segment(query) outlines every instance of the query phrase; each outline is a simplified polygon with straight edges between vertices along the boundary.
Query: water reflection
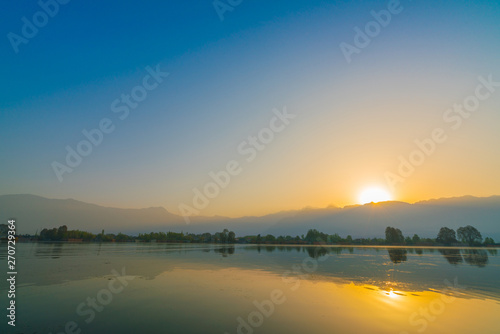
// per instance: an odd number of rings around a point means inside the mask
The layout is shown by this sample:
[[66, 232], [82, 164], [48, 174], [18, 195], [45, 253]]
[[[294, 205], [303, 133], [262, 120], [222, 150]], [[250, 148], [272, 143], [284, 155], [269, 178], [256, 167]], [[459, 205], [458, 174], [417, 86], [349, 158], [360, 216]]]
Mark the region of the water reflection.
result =
[[463, 259], [459, 249], [450, 249], [444, 248], [446, 249], [440, 249], [438, 250], [450, 264], [455, 265], [461, 264], [463, 261]]
[[[437, 249], [431, 248], [386, 248], [390, 259], [394, 264], [399, 264], [408, 261], [408, 254], [422, 256], [426, 253], [433, 254], [437, 250], [444, 258], [448, 263], [454, 266], [461, 265], [465, 262], [470, 265], [481, 267], [486, 266], [489, 262], [488, 257], [488, 253], [492, 256], [497, 256], [497, 249], [489, 248], [487, 250], [479, 249], [471, 249], [465, 248], [461, 249], [455, 248], [441, 248]], [[283, 252], [290, 252], [294, 250], [298, 252], [306, 252], [311, 258], [316, 259], [332, 254], [339, 255], [345, 252], [350, 254], [354, 254], [355, 247], [329, 246], [305, 246], [261, 245], [250, 246], [245, 246], [245, 249], [254, 250], [258, 252], [264, 251], [268, 253], [272, 253], [276, 251]], [[219, 250], [214, 250], [215, 252], [233, 254], [235, 250], [233, 246], [232, 251], [225, 251], [223, 247]], [[376, 247], [374, 248], [358, 248], [361, 249], [369, 249], [378, 253], [383, 247]]]
[[[228, 257], [228, 255], [230, 255], [234, 254], [235, 250], [235, 249], [234, 245], [230, 246], [225, 246], [218, 248], [214, 248], [213, 252], [221, 254], [224, 257]], [[208, 249], [207, 251], [209, 251]]]
[[[385, 289], [397, 291], [420, 291], [428, 289], [443, 289], [443, 276], [451, 280], [458, 276], [464, 286], [471, 291], [496, 297], [500, 296], [500, 288], [497, 283], [500, 269], [500, 259], [495, 248], [415, 248], [357, 247], [309, 245], [222, 245], [117, 243], [101, 244], [88, 244], [41, 243], [37, 244], [21, 244], [18, 251], [22, 261], [19, 269], [23, 274], [20, 284], [48, 285], [109, 275], [112, 269], [120, 270], [125, 267], [128, 274], [142, 278], [155, 279], [158, 275], [176, 268], [222, 268], [226, 267], [267, 271], [279, 275], [295, 268], [301, 268], [301, 274], [307, 274], [307, 279], [313, 280], [321, 276], [333, 281], [337, 279], [358, 284], [373, 284]], [[5, 248], [0, 252], [0, 256], [6, 253]], [[307, 271], [314, 267], [314, 274]], [[482, 270], [486, 266], [490, 266], [489, 270]]]
[[[446, 248], [442, 248], [437, 251], [441, 253], [448, 263], [455, 266], [461, 264], [465, 261], [467, 264], [476, 266], [481, 267], [485, 267], [488, 263], [488, 255], [486, 251], [482, 249], [466, 249]], [[395, 249], [388, 249], [389, 256], [392, 262], [396, 264], [401, 263], [407, 261], [407, 250], [404, 248], [397, 248]], [[434, 249], [429, 249], [430, 254], [434, 252]]]
[[[486, 251], [482, 249], [440, 249], [438, 250], [445, 258], [450, 264], [455, 265], [461, 264], [465, 261], [467, 264], [480, 267], [484, 267], [489, 263], [488, 255]], [[496, 256], [496, 249], [495, 252], [491, 252], [489, 253]]]
[[328, 254], [330, 249], [323, 247], [305, 247], [305, 249], [309, 256], [310, 257], [314, 259], [317, 259]]
[[[448, 263], [454, 266], [460, 265], [464, 263], [475, 266], [482, 267], [488, 265], [488, 253], [493, 256], [497, 255], [497, 249], [492, 248], [488, 248], [487, 251], [482, 249], [475, 249], [441, 248], [437, 249], [431, 248], [387, 248], [390, 261], [396, 264], [402, 263], [408, 261], [408, 254], [415, 254], [422, 257], [425, 253], [432, 254], [437, 250], [445, 259]], [[298, 252], [306, 252], [311, 258], [316, 259], [332, 254], [339, 255], [346, 251], [350, 254], [354, 254], [355, 247], [329, 246], [292, 246], [259, 245], [255, 246], [246, 246], [246, 249], [254, 249], [258, 252], [264, 251], [268, 253], [271, 253], [277, 250], [280, 252], [290, 252], [295, 249]], [[382, 247], [370, 248], [368, 249], [373, 250], [378, 253]]]
[[57, 259], [60, 258], [65, 244], [64, 243], [60, 243], [40, 244], [41, 245], [46, 245], [46, 247], [38, 247], [39, 244], [37, 242], [37, 246], [35, 249], [35, 256], [40, 257], [45, 257], [45, 258], [49, 257], [53, 259]]
[[[162, 333], [167, 331], [177, 333], [298, 333], [421, 333], [431, 334], [438, 333], [497, 333], [500, 304], [476, 298], [460, 298], [463, 292], [460, 287], [451, 286], [440, 291], [388, 289], [375, 285], [334, 282], [330, 277], [320, 276], [314, 281], [302, 279], [299, 286], [294, 280], [287, 281], [270, 271], [254, 270], [232, 267], [219, 269], [179, 268], [159, 274], [154, 280], [134, 279], [127, 288], [110, 303], [105, 305], [104, 312], [96, 314], [95, 320], [88, 324], [74, 309], [89, 296], [95, 296], [107, 283], [106, 279], [70, 283], [45, 287], [37, 287], [36, 292], [23, 295], [20, 303], [24, 308], [24, 314], [30, 314], [16, 328], [20, 332], [61, 332], [69, 318], [76, 321], [83, 332], [98, 334], [105, 333]], [[275, 305], [271, 296], [274, 291], [279, 291], [281, 298]], [[302, 248], [306, 258], [311, 247]], [[214, 257], [214, 253], [200, 253]], [[131, 311], [134, 316], [123, 316]], [[45, 299], [39, 296], [52, 296]]]
[[485, 267], [488, 262], [488, 257], [487, 252], [481, 249], [464, 249], [463, 251], [463, 255], [464, 259], [468, 264], [473, 265], [480, 267]]
[[[486, 250], [480, 249], [468, 249], [446, 248], [441, 248], [437, 250], [449, 264], [456, 266], [464, 263], [480, 267], [485, 267], [488, 263], [488, 253], [493, 256], [497, 256], [497, 250], [491, 248]], [[339, 255], [346, 251], [350, 254], [354, 254], [354, 247], [322, 246], [292, 246], [258, 245], [256, 246], [247, 246], [246, 249], [256, 249], [259, 253], [263, 251], [271, 253], [277, 250], [280, 252], [290, 252], [295, 249], [298, 252], [306, 252], [311, 258], [316, 259], [332, 254]], [[414, 254], [421, 256], [425, 253], [433, 254], [436, 250], [432, 248], [386, 248], [390, 259], [393, 263], [398, 264], [408, 261], [408, 254]], [[224, 247], [219, 250], [213, 250], [217, 252], [225, 253]], [[226, 251], [230, 254], [234, 254], [234, 246], [231, 251]], [[377, 253], [381, 248], [374, 248]]]
[[401, 263], [407, 261], [407, 250], [402, 248], [395, 248], [393, 249], [388, 249], [389, 256], [391, 261], [396, 264]]
[[487, 248], [488, 253], [490, 253], [490, 255], [495, 256], [497, 255], [497, 249], [493, 248]]

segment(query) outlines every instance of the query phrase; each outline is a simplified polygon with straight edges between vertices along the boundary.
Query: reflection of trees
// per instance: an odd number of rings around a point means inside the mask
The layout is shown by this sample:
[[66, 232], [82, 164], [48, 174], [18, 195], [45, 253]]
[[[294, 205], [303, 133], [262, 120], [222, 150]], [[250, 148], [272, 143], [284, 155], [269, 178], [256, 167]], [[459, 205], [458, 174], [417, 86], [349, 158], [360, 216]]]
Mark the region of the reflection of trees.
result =
[[390, 259], [392, 262], [397, 264], [398, 263], [405, 262], [407, 259], [407, 250], [405, 249], [400, 248], [397, 248], [393, 249], [388, 249], [388, 251]]
[[351, 253], [353, 252], [354, 248], [350, 247], [349, 248], [339, 247], [303, 247], [303, 249], [307, 252], [310, 257], [316, 259], [331, 253], [338, 255], [340, 255], [344, 249], [348, 249]]
[[421, 255], [423, 254], [423, 250], [420, 248], [416, 248], [415, 251], [416, 254]]
[[323, 256], [327, 255], [329, 253], [329, 249], [325, 247], [305, 247], [306, 250], [310, 257], [316, 259]]
[[219, 253], [224, 257], [226, 257], [229, 255], [230, 255], [234, 254], [235, 248], [234, 246], [223, 246], [225, 247], [214, 248], [214, 252]]
[[488, 256], [486, 251], [481, 249], [464, 249], [463, 252], [463, 257], [466, 263], [480, 267], [485, 267], [488, 262]]
[[50, 244], [44, 243], [37, 243], [37, 246], [35, 250], [35, 256], [44, 257], [52, 256], [50, 257], [54, 259], [60, 258], [63, 248], [64, 243], [54, 243]]
[[438, 250], [445, 258], [450, 264], [455, 265], [461, 264], [465, 261], [468, 265], [474, 265], [479, 267], [483, 267], [487, 265], [489, 261], [487, 252], [482, 249], [453, 249], [443, 248]]
[[272, 252], [276, 250], [277, 249], [281, 251], [285, 251], [285, 247], [282, 246], [277, 248], [276, 246], [272, 245], [266, 245], [258, 244], [260, 245], [252, 246], [246, 249], [256, 249], [259, 253], [263, 250], [267, 252]]
[[272, 252], [276, 250], [276, 246], [265, 246], [265, 250], [268, 252]]
[[455, 265], [463, 263], [463, 259], [459, 249], [438, 249], [438, 250], [445, 258], [450, 264]]
[[334, 254], [340, 255], [344, 250], [348, 250], [351, 254], [355, 251], [353, 247], [333, 247], [325, 246], [327, 247], [317, 246], [282, 246], [268, 245], [264, 246], [262, 245], [258, 245], [249, 249], [255, 249], [260, 253], [263, 249], [267, 252], [272, 252], [276, 251], [283, 252], [289, 252], [293, 251], [306, 253], [312, 258], [316, 259], [331, 253]]
[[497, 249], [493, 248], [487, 248], [487, 251], [491, 254], [489, 255], [496, 256], [497, 254]]
[[342, 247], [332, 247], [334, 248], [330, 248], [330, 250], [331, 252], [336, 254], [339, 255], [342, 253], [343, 249]]
[[55, 243], [52, 249], [52, 254], [53, 254], [52, 258], [55, 259], [60, 258], [60, 256], [62, 252], [63, 247], [63, 243]]

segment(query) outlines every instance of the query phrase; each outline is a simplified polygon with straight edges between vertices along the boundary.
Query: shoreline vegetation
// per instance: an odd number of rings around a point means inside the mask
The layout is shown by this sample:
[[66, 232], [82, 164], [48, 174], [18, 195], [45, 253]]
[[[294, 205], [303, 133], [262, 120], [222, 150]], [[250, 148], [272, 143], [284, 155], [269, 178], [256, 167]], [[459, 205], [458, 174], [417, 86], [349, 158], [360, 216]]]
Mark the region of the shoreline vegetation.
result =
[[385, 238], [358, 238], [354, 239], [349, 234], [344, 238], [337, 234], [327, 234], [311, 228], [306, 235], [296, 236], [275, 236], [270, 234], [263, 236], [259, 234], [237, 237], [234, 232], [225, 229], [221, 232], [196, 234], [192, 233], [162, 232], [140, 233], [137, 237], [121, 233], [115, 234], [105, 234], [104, 230], [98, 234], [77, 230], [68, 230], [67, 226], [63, 225], [58, 228], [44, 229], [39, 234], [31, 235], [17, 235], [17, 240], [23, 242], [37, 241], [60, 242], [134, 242], [157, 243], [201, 243], [224, 244], [305, 245], [329, 245], [352, 246], [417, 246], [430, 247], [435, 246], [440, 247], [444, 246], [459, 247], [470, 246], [468, 247], [498, 246], [493, 239], [489, 237], [483, 238], [480, 232], [474, 227], [470, 225], [458, 228], [456, 232], [448, 227], [442, 227], [435, 238], [421, 238], [416, 234], [404, 237], [400, 229], [389, 227], [385, 228]]

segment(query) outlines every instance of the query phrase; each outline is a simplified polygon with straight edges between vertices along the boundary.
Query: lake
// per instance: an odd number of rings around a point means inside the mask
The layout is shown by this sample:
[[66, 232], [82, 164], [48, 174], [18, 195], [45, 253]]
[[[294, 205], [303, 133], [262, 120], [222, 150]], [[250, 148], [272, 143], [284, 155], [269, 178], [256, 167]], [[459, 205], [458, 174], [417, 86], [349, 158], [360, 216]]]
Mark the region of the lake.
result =
[[[404, 248], [370, 247], [237, 245], [231, 246], [196, 244], [155, 244], [137, 243], [119, 244], [17, 243], [16, 327], [7, 326], [6, 309], [8, 284], [4, 278], [0, 286], [3, 313], [0, 333], [296, 333], [500, 333], [500, 258], [495, 248]], [[2, 244], [0, 255], [2, 266], [7, 273], [6, 246]]]

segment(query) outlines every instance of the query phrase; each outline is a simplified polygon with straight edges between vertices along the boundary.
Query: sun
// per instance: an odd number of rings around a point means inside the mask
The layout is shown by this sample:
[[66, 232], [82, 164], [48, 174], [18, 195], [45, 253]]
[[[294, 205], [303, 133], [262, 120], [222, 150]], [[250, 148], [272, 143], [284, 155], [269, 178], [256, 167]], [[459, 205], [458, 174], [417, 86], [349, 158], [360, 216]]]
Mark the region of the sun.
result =
[[392, 198], [391, 194], [382, 188], [374, 187], [370, 188], [368, 188], [362, 191], [359, 196], [359, 200], [360, 204], [364, 204], [374, 202], [374, 203], [388, 201], [392, 200]]

